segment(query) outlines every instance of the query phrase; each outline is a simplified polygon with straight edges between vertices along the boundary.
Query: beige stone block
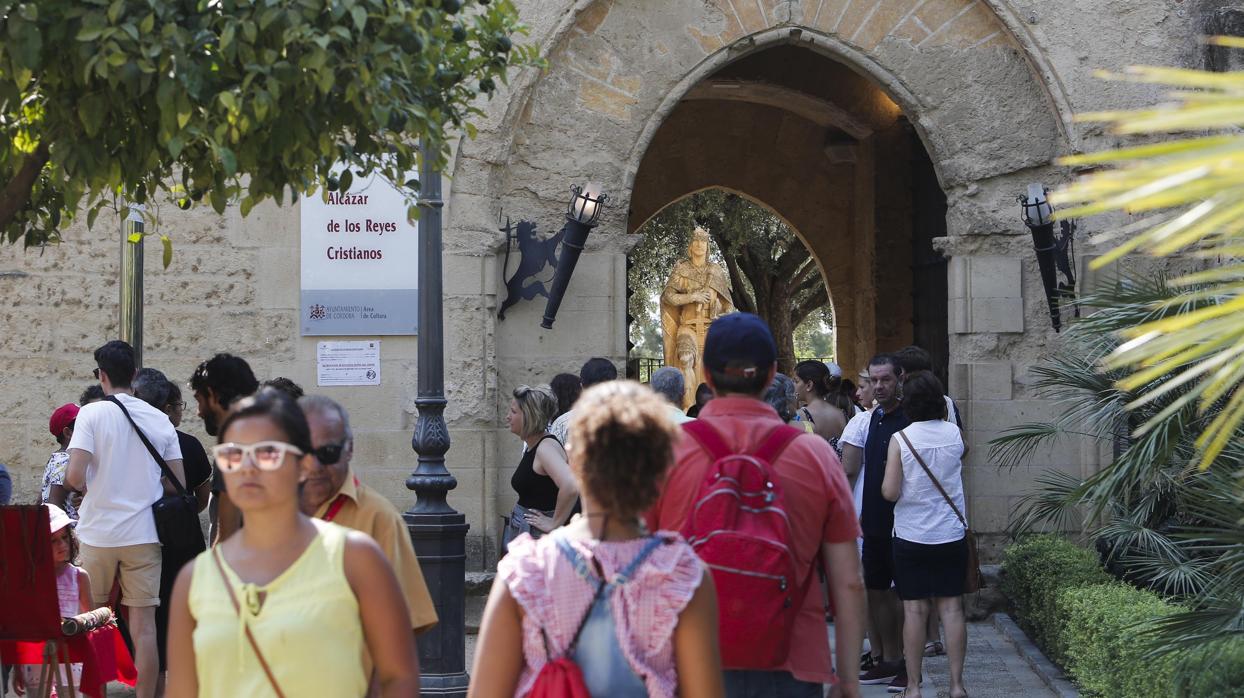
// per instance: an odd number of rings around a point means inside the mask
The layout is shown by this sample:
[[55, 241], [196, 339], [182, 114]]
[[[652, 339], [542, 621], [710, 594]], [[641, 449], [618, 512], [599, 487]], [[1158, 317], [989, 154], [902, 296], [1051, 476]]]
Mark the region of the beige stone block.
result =
[[254, 296], [261, 306], [272, 308], [298, 308], [300, 304], [301, 274], [301, 264], [292, 262], [300, 259], [300, 248], [278, 247], [260, 248], [256, 253], [256, 264], [260, 272], [254, 278]]
[[758, 0], [729, 0], [746, 33], [755, 33], [767, 28], [768, 22]]
[[904, 20], [910, 12], [912, 4], [910, 0], [876, 0], [874, 10], [871, 15], [850, 40], [865, 51], [872, 50]]
[[993, 298], [977, 299], [970, 300], [971, 319], [970, 324], [972, 333], [1020, 333], [1024, 332], [1023, 301], [1019, 298]]
[[639, 76], [631, 75], [619, 75], [615, 74], [609, 78], [609, 83], [613, 86], [626, 93], [632, 95], [638, 95], [643, 86], [643, 81]]
[[980, 532], [1003, 532], [1011, 522], [1014, 514], [1014, 498], [1004, 497], [977, 497], [967, 499], [968, 515], [969, 523], [974, 530]]
[[925, 0], [915, 12], [915, 16], [924, 27], [930, 32], [935, 32], [962, 12], [970, 5], [975, 4], [977, 0]]
[[1013, 365], [1009, 362], [985, 362], [968, 364], [968, 389], [966, 393], [962, 393], [962, 399], [975, 401], [1010, 400], [1013, 394]]
[[1021, 424], [1048, 420], [1057, 416], [1058, 408], [1054, 403], [1044, 400], [1009, 400], [1000, 402], [989, 400], [970, 399], [963, 401], [961, 407], [964, 411], [970, 429], [984, 431], [1000, 431]]
[[978, 0], [967, 11], [957, 17], [940, 31], [935, 33], [930, 43], [934, 45], [945, 44], [961, 48], [971, 47], [998, 33], [1002, 28], [994, 12]]
[[580, 35], [571, 39], [567, 54], [570, 64], [577, 70], [599, 81], [606, 81], [613, 70], [617, 60], [608, 47], [602, 43], [600, 39], [594, 37]]
[[576, 28], [587, 34], [594, 34], [608, 16], [613, 4], [613, 0], [600, 0], [590, 4], [580, 12], [576, 18]]
[[583, 80], [578, 92], [579, 104], [588, 110], [623, 122], [629, 121], [631, 107], [638, 103], [637, 99], [626, 93], [604, 84], [591, 80]]
[[967, 298], [951, 298], [948, 302], [948, 328], [950, 333], [957, 334], [971, 333], [970, 314], [969, 308], [970, 304]]
[[909, 41], [910, 43], [917, 44], [926, 39], [930, 34], [916, 18], [910, 16], [891, 32], [891, 36]]
[[818, 5], [811, 15], [811, 25], [816, 29], [827, 32], [833, 32], [846, 9], [851, 4], [852, 0], [820, 0]]
[[879, 4], [879, 0], [850, 0], [834, 31], [841, 37], [849, 39], [854, 36], [870, 17]]
[[729, 0], [705, 0], [704, 5], [706, 11], [712, 10], [714, 21], [713, 30], [705, 26], [704, 31], [709, 34], [715, 31], [715, 35], [722, 45], [727, 45], [744, 36], [746, 32], [740, 23]]
[[687, 32], [693, 38], [705, 55], [713, 53], [725, 45], [716, 33], [712, 35], [706, 34], [696, 27], [688, 27]]
[[973, 256], [968, 259], [969, 277], [967, 281], [970, 297], [974, 299], [989, 298], [1009, 298], [1016, 299], [1022, 297], [1022, 264], [1020, 258], [1007, 256]]

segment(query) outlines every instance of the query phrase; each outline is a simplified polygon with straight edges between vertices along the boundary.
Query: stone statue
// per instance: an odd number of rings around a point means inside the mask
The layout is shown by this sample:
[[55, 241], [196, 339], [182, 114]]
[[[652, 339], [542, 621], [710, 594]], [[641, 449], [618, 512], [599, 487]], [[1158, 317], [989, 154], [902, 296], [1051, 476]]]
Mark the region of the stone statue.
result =
[[733, 311], [730, 286], [725, 270], [708, 259], [710, 234], [702, 228], [697, 227], [688, 248], [688, 258], [677, 262], [661, 296], [661, 310], [665, 363], [682, 371], [687, 384], [683, 402], [684, 409], [694, 403], [696, 388], [704, 379], [702, 356], [708, 326], [715, 318]]

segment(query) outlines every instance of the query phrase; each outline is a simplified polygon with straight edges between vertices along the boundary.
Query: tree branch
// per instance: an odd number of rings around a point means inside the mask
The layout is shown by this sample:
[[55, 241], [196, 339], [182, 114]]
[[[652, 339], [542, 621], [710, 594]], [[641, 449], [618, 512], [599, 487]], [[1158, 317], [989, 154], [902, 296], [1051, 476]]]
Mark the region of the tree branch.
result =
[[732, 298], [737, 310], [754, 314], [756, 310], [755, 300], [746, 293], [742, 277], [735, 256], [726, 254], [726, 264], [731, 283]]
[[811, 256], [802, 244], [797, 244], [793, 237], [787, 244], [786, 249], [777, 260], [775, 276], [780, 279], [787, 279], [793, 277], [802, 269], [803, 265], [811, 261]]
[[49, 158], [49, 151], [46, 144], [41, 143], [34, 152], [27, 156], [21, 167], [0, 193], [0, 230], [6, 229], [20, 211], [28, 204], [34, 184]]
[[822, 284], [819, 289], [810, 295], [801, 300], [797, 300], [792, 303], [791, 317], [792, 327], [796, 327], [800, 324], [814, 311], [828, 304], [829, 302], [829, 295]]

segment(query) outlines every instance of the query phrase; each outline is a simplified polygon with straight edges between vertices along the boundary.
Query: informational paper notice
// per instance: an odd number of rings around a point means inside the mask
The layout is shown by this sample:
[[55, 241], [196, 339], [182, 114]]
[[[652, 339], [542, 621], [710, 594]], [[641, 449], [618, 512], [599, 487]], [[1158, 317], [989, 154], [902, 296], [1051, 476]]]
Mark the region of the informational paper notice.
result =
[[381, 384], [380, 371], [380, 340], [368, 340], [366, 341], [331, 341], [319, 342], [317, 346], [317, 386], [377, 386]]

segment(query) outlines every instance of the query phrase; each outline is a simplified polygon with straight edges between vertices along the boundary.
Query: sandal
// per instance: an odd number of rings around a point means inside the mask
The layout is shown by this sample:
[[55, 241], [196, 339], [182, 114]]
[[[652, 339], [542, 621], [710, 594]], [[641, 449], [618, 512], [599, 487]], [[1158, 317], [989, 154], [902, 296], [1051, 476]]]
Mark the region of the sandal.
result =
[[923, 654], [924, 657], [930, 657], [943, 656], [946, 654], [943, 643], [939, 641], [932, 641], [925, 644]]

